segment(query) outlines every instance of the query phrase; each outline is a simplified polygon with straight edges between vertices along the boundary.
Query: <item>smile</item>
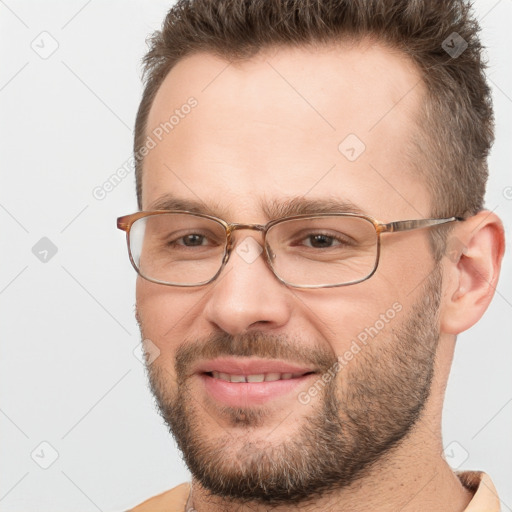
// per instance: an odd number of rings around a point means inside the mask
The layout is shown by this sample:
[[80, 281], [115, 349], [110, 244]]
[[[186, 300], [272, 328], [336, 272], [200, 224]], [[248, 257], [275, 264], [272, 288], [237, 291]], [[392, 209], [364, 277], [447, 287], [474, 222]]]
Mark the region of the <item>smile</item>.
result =
[[238, 383], [251, 383], [272, 382], [282, 380], [287, 380], [301, 377], [307, 374], [302, 372], [298, 373], [265, 373], [245, 375], [237, 375], [214, 371], [206, 374], [216, 379], [219, 379], [227, 382]]
[[307, 386], [308, 381], [318, 373], [318, 369], [310, 366], [300, 365], [293, 362], [249, 357], [223, 357], [207, 361], [202, 361], [193, 369], [193, 373], [198, 377], [201, 384], [202, 392], [213, 401], [225, 406], [240, 407], [248, 407], [265, 404], [278, 399], [285, 399], [293, 402], [296, 395]]

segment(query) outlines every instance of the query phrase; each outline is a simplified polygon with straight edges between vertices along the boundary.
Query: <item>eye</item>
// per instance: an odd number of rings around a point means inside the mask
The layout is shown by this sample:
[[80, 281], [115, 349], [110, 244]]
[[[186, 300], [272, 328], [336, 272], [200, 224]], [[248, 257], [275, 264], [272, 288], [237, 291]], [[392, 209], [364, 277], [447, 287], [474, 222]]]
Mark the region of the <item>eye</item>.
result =
[[318, 231], [310, 232], [312, 231], [298, 234], [292, 239], [296, 241], [290, 244], [299, 247], [304, 247], [314, 249], [343, 249], [354, 245], [355, 242], [352, 237], [340, 232], [331, 232], [333, 231], [325, 232]]
[[189, 247], [194, 247], [206, 245], [209, 240], [204, 235], [193, 233], [184, 236], [171, 243], [178, 245], [183, 245]]
[[329, 235], [321, 234], [311, 234], [313, 235], [308, 235], [305, 239], [304, 245], [314, 248], [329, 248], [335, 245], [339, 245], [340, 242], [334, 237]]
[[217, 247], [223, 243], [214, 233], [209, 232], [207, 233], [201, 230], [195, 231], [189, 231], [183, 230], [175, 232], [168, 233], [162, 241], [164, 241], [167, 248], [176, 250], [183, 249], [203, 248], [204, 249]]

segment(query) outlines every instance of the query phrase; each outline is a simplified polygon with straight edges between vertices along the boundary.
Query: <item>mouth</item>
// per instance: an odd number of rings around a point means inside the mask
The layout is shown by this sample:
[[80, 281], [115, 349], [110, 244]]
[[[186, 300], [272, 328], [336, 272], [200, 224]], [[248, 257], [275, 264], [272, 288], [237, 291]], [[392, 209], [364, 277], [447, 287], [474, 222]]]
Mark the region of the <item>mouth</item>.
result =
[[314, 372], [298, 373], [278, 373], [274, 372], [270, 373], [264, 373], [245, 375], [230, 374], [217, 371], [210, 372], [204, 374], [215, 379], [219, 379], [227, 382], [236, 383], [252, 383], [271, 382], [294, 379], [313, 373]]
[[287, 394], [293, 400], [293, 391], [297, 395], [306, 382], [318, 373], [314, 368], [303, 367], [282, 361], [248, 358], [224, 358], [204, 363], [197, 368], [195, 374], [202, 380], [203, 390], [209, 398], [225, 406], [244, 407], [264, 404], [281, 397], [288, 398]]

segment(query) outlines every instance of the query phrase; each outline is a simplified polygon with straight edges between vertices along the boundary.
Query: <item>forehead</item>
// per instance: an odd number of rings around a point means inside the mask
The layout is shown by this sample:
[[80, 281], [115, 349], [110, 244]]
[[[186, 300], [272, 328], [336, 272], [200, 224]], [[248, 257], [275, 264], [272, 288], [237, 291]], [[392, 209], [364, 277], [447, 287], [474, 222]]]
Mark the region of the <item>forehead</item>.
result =
[[229, 208], [239, 214], [262, 215], [261, 203], [307, 196], [312, 199], [345, 200], [358, 205], [369, 214], [384, 218], [411, 213], [421, 208], [428, 212], [429, 202], [424, 186], [415, 175], [409, 158], [411, 133], [415, 130], [419, 105], [423, 94], [423, 84], [415, 66], [402, 54], [371, 43], [314, 48], [283, 48], [268, 50], [242, 62], [231, 62], [204, 52], [186, 57], [171, 70], [157, 93], [148, 117], [147, 134], [156, 143], [144, 160], [143, 185], [143, 208], [147, 209], [165, 194], [202, 201], [211, 210], [222, 207], [224, 215], [230, 215]]

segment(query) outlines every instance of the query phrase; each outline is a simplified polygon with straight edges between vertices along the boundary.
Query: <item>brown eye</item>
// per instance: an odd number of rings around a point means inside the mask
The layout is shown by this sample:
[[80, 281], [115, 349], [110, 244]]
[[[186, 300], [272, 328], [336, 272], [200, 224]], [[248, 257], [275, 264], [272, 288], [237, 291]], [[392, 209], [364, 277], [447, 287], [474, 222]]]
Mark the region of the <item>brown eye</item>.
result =
[[327, 248], [332, 246], [335, 241], [334, 237], [321, 234], [311, 235], [306, 239], [310, 243], [304, 244], [311, 247], [316, 248]]
[[184, 242], [180, 245], [190, 246], [188, 247], [202, 246], [206, 240], [206, 237], [202, 235], [196, 234], [192, 234], [185, 236], [178, 240], [180, 240]]

